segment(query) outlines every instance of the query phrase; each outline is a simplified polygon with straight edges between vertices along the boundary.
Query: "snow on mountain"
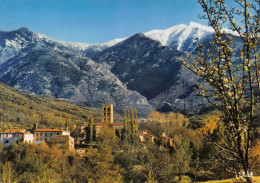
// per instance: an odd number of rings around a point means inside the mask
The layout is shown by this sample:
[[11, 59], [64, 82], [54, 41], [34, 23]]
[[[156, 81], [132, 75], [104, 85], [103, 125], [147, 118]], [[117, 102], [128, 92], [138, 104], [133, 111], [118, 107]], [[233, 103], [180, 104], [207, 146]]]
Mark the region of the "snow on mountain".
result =
[[[153, 30], [145, 33], [143, 34], [151, 39], [158, 41], [163, 45], [165, 46], [169, 46], [175, 48], [179, 51], [194, 51], [196, 44], [196, 38], [199, 38], [201, 42], [202, 41], [206, 38], [214, 33], [214, 29], [210, 27], [199, 24], [194, 22], [190, 22], [188, 26], [183, 24], [174, 26], [170, 28], [163, 30]], [[227, 33], [236, 35], [235, 33], [228, 29], [223, 29], [224, 32]]]
[[65, 45], [63, 46], [71, 47], [78, 50], [83, 51], [90, 47], [91, 45], [92, 44], [83, 43], [73, 42], [69, 42], [59, 41], [59, 43]]
[[[90, 106], [100, 106], [101, 103], [114, 103], [118, 108], [123, 109], [128, 106], [137, 106], [140, 113], [146, 114], [154, 109], [167, 112], [175, 109], [182, 110], [184, 101], [183, 90], [183, 80], [187, 84], [186, 91], [190, 94], [186, 96], [186, 106], [188, 110], [203, 108], [204, 103], [198, 101], [193, 90], [197, 80], [191, 80], [186, 78], [196, 78], [184, 69], [183, 70], [179, 59], [184, 56], [183, 51], [193, 53], [197, 45], [196, 38], [198, 38], [206, 44], [215, 37], [212, 36], [214, 29], [192, 22], [188, 25], [183, 24], [174, 26], [165, 30], [155, 30], [122, 39], [117, 39], [101, 44], [70, 43], [66, 42], [56, 41], [44, 35], [33, 32], [26, 28], [21, 28], [17, 30], [8, 32], [0, 31], [0, 81], [37, 95], [51, 95], [69, 100], [74, 103]], [[238, 49], [240, 46], [237, 42], [233, 47]], [[234, 34], [229, 30], [224, 30], [228, 33]], [[203, 107], [197, 107], [198, 104]]]
[[174, 26], [170, 28], [163, 30], [154, 30], [144, 33], [144, 35], [154, 40], [161, 42], [161, 44], [165, 46], [170, 44], [169, 43], [175, 38], [176, 39], [178, 39], [178, 35], [187, 28], [187, 26], [183, 24], [175, 26]]
[[[51, 39], [46, 36], [33, 32], [26, 28], [22, 28], [17, 30], [8, 32], [0, 31], [0, 82], [14, 86], [24, 91], [38, 95], [50, 95], [68, 100], [78, 105], [85, 106], [99, 107], [103, 103], [113, 103], [118, 110], [128, 109], [131, 105], [137, 107], [141, 116], [151, 112], [153, 108], [148, 102], [146, 98], [139, 93], [128, 89], [123, 82], [118, 79], [111, 71], [101, 64], [96, 63], [85, 56], [86, 50], [82, 48], [89, 48], [89, 44], [78, 44], [62, 43]], [[112, 45], [112, 42], [107, 45]]]
[[[54, 44], [59, 43], [60, 46], [66, 47], [74, 50], [83, 52], [85, 56], [90, 57], [99, 52], [105, 49], [113, 46], [127, 39], [128, 38], [116, 39], [112, 40], [108, 42], [100, 44], [96, 44], [78, 43], [70, 42], [56, 41], [50, 38], [45, 35], [33, 32], [27, 28], [23, 27], [17, 30], [8, 32], [0, 31], [0, 37], [10, 37], [12, 34], [13, 40], [6, 39], [0, 43], [0, 64], [13, 57], [17, 55], [22, 49], [27, 47], [30, 43], [36, 43], [41, 46], [44, 44]], [[163, 30], [154, 30], [144, 33], [145, 36], [151, 39], [158, 41], [165, 46], [169, 46], [180, 51], [184, 51], [193, 52], [196, 47], [196, 42], [195, 38], [200, 38], [201, 42], [215, 31], [211, 27], [205, 26], [197, 23], [192, 22], [188, 25], [183, 24], [174, 26], [170, 28]], [[231, 33], [233, 32], [225, 28], [225, 32]]]
[[67, 42], [59, 41], [59, 43], [63, 44], [63, 45], [71, 48], [76, 49], [80, 51], [88, 51], [86, 50], [91, 49], [97, 51], [101, 51], [105, 49], [106, 48], [113, 46], [118, 43], [126, 39], [127, 38], [123, 38], [121, 39], [115, 39], [105, 43], [99, 44], [98, 43], [94, 44], [83, 43], [73, 42]]
[[[82, 52], [86, 54], [90, 52], [93, 53], [101, 51], [118, 43], [126, 39], [127, 38], [113, 40], [106, 43], [100, 44], [95, 44], [79, 43], [69, 42], [57, 41], [45, 35], [38, 33], [32, 31], [25, 27], [22, 27], [17, 30], [11, 31], [0, 31], [0, 65], [4, 63], [8, 60], [14, 57], [23, 52], [23, 49], [25, 49], [30, 45], [36, 48], [40, 48], [52, 45], [54, 50], [58, 48], [60, 49], [64, 49], [68, 48], [73, 50]], [[26, 51], [24, 51], [24, 54], [26, 54]]]
[[116, 45], [118, 43], [123, 41], [127, 39], [128, 38], [122, 38], [120, 39], [115, 39], [105, 43], [101, 44], [102, 45], [109, 47]]

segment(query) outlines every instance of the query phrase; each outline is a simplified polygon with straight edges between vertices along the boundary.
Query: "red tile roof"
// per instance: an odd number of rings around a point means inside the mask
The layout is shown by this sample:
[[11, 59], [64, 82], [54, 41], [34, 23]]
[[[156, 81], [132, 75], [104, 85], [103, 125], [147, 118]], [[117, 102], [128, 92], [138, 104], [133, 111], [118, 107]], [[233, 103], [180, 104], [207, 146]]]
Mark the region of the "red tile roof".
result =
[[59, 129], [37, 129], [33, 132], [63, 132], [63, 130]]
[[9, 133], [21, 133], [25, 134], [26, 132], [26, 130], [24, 129], [8, 129], [6, 130], [0, 131], [0, 134]]

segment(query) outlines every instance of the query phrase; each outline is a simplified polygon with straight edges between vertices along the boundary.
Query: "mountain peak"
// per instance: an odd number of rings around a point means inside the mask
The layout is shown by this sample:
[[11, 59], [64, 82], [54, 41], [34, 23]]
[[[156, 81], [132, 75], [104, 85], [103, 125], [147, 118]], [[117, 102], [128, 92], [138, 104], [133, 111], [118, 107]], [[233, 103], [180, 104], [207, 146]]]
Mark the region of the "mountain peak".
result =
[[203, 28], [201, 27], [205, 28], [209, 28], [209, 27], [195, 22], [190, 21], [192, 22], [189, 23], [189, 27], [194, 27]]
[[122, 38], [120, 39], [115, 39], [108, 42], [102, 44], [102, 45], [110, 47], [113, 46], [118, 43], [123, 41], [127, 39], [128, 38]]
[[189, 26], [188, 27], [192, 29], [196, 28], [202, 30], [200, 31], [205, 31], [213, 33], [214, 31], [215, 30], [211, 27], [204, 25], [194, 22], [190, 22]]
[[24, 31], [30, 31], [29, 28], [25, 27], [22, 27], [17, 30]]
[[189, 25], [179, 24], [181, 25], [176, 25], [167, 29], [163, 30], [156, 30], [150, 31], [145, 33], [146, 36], [154, 40], [159, 41], [162, 45], [167, 46], [169, 46], [175, 48], [180, 51], [183, 51], [184, 46], [185, 48], [189, 47], [189, 50], [192, 51], [194, 50], [196, 45], [194, 43], [195, 38], [203, 39], [214, 32], [214, 31], [211, 27], [199, 24], [200, 23], [190, 22], [190, 24]]
[[28, 28], [26, 27], [22, 27], [18, 29], [13, 31], [14, 32], [18, 32], [22, 34], [26, 34], [31, 33], [33, 32]]

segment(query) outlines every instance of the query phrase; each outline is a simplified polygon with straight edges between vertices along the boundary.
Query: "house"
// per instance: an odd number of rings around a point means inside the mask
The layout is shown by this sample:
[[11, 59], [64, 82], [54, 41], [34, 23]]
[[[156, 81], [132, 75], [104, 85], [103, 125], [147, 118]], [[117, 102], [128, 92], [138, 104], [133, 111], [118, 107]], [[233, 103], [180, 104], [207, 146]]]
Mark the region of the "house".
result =
[[140, 142], [154, 142], [154, 136], [152, 134], [148, 133], [150, 131], [146, 130], [141, 130], [137, 131], [139, 132], [139, 138]]
[[58, 135], [54, 136], [51, 140], [51, 143], [61, 147], [62, 149], [67, 150], [74, 150], [74, 138], [69, 135]]
[[169, 137], [164, 133], [162, 133], [160, 137], [161, 143], [162, 143], [164, 147], [173, 147], [173, 143], [174, 144], [173, 138]]
[[37, 142], [49, 141], [55, 136], [62, 135], [66, 135], [70, 136], [70, 132], [69, 131], [65, 131], [60, 129], [37, 129], [35, 130], [34, 131], [34, 141]]
[[14, 142], [19, 143], [19, 142], [26, 143], [32, 143], [34, 137], [32, 133], [28, 132], [24, 129], [10, 129], [6, 130], [0, 131], [0, 143], [6, 145], [4, 146], [9, 146], [13, 144]]

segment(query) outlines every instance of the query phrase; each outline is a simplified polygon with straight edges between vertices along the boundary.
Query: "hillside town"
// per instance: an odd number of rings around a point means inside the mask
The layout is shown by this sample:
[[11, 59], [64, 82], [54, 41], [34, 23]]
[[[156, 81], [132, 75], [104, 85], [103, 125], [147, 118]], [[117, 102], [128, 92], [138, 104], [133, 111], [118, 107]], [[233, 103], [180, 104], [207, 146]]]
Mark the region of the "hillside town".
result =
[[260, 183], [260, 66], [259, 62], [260, 48], [260, 0], [203, 0], [191, 1], [165, 0], [121, 1], [123, 0], [95, 1], [91, 0], [65, 1], [0, 0], [0, 183], [194, 183], [198, 182], [219, 183]]
[[[89, 128], [90, 124], [80, 126], [80, 130], [81, 138], [75, 140], [72, 136], [67, 126], [65, 129], [52, 128], [40, 129], [37, 128], [36, 122], [31, 129], [6, 129], [0, 131], [0, 143], [7, 147], [15, 143], [17, 144], [22, 143], [34, 144], [47, 143], [60, 146], [62, 149], [72, 151], [80, 150], [80, 148], [75, 149], [75, 145], [79, 145], [75, 141], [80, 141], [79, 147], [86, 147], [89, 145], [88, 140], [90, 133]], [[122, 122], [114, 122], [114, 114], [113, 104], [103, 104], [102, 107], [101, 122], [93, 124], [95, 135], [94, 139], [98, 138], [98, 136], [102, 131], [103, 128], [108, 128], [113, 129], [115, 133], [118, 137], [122, 137], [122, 134], [125, 129], [125, 124]], [[152, 143], [155, 141], [155, 136], [148, 130], [139, 130], [138, 128], [137, 134], [138, 132], [139, 143], [143, 143], [147, 142]], [[172, 143], [172, 138], [168, 137], [165, 133], [162, 133], [161, 140], [165, 146], [172, 146], [173, 142]], [[139, 121], [145, 121], [143, 118]], [[73, 127], [75, 130], [76, 126]]]

